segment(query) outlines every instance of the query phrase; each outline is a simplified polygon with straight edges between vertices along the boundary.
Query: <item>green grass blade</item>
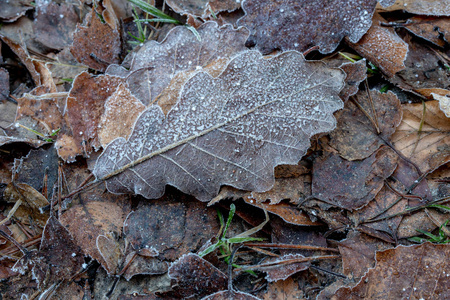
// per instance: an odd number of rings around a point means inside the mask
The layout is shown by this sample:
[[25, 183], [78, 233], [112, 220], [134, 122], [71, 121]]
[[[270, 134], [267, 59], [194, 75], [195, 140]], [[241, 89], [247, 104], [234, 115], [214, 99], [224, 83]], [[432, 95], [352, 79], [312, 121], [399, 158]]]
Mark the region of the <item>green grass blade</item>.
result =
[[175, 24], [181, 24], [181, 22], [164, 13], [158, 9], [145, 2], [141, 0], [127, 0], [131, 3], [137, 6], [144, 11], [160, 19], [169, 20], [173, 20]]

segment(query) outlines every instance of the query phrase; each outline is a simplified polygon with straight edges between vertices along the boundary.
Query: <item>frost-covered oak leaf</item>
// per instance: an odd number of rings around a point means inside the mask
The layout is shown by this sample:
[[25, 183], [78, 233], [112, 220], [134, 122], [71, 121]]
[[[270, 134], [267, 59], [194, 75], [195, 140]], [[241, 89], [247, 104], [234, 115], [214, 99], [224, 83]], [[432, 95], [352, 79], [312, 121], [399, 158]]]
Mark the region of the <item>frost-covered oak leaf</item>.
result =
[[171, 185], [203, 201], [208, 201], [217, 195], [221, 185], [227, 185], [242, 189], [260, 192], [269, 190], [274, 184], [274, 167], [281, 164], [297, 164], [310, 145], [310, 137], [315, 134], [332, 130], [335, 126], [334, 112], [344, 106], [339, 96], [345, 76], [342, 70], [328, 68], [323, 62], [307, 61], [296, 51], [288, 52], [266, 59], [258, 51], [248, 51], [232, 59], [222, 74], [215, 78], [204, 72], [197, 73], [184, 85], [179, 101], [165, 116], [159, 106], [153, 105], [141, 114], [129, 139], [118, 138], [111, 142], [98, 159], [94, 171], [97, 180], [105, 180], [110, 191], [116, 193], [133, 192], [148, 198], [157, 198], [163, 195], [166, 185]]
[[[237, 21], [239, 26], [245, 26], [250, 29], [251, 35], [247, 43], [255, 46], [266, 55], [275, 49], [304, 51], [314, 46], [318, 46], [321, 53], [332, 53], [346, 35], [352, 43], [358, 42], [371, 26], [373, 14], [378, 0], [335, 0], [331, 1], [313, 0], [246, 0], [242, 5], [246, 15]], [[385, 7], [393, 4], [396, 0], [379, 0], [380, 4]]]

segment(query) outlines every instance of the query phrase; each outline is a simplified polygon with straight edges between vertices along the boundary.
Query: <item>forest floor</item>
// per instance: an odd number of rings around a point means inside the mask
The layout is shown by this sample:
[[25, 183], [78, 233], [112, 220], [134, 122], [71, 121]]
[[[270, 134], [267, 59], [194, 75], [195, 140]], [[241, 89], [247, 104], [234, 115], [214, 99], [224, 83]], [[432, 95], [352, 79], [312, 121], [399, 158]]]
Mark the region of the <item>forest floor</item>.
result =
[[274, 2], [270, 0], [220, 1], [192, 0], [179, 1], [101, 0], [33, 1], [0, 1], [0, 299], [413, 299], [450, 299], [450, 214], [450, 6], [446, 0], [357, 0], [351, 8], [346, 0]]

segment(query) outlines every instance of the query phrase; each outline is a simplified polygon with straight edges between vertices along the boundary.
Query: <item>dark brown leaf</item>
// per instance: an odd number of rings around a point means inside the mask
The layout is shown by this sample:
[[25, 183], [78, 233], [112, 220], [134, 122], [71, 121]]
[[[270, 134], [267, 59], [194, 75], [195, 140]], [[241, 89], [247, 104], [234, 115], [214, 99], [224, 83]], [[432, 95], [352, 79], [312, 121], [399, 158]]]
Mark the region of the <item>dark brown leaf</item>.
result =
[[0, 2], [0, 19], [3, 21], [7, 22], [11, 22], [15, 21], [25, 14], [27, 11], [33, 9], [33, 5], [31, 4], [35, 1], [30, 0], [10, 1], [3, 0], [1, 1]]
[[82, 26], [78, 25], [73, 38], [73, 44], [71, 50], [72, 53], [77, 60], [93, 69], [101, 71], [105, 71], [108, 65], [119, 63], [119, 55], [121, 51], [121, 46], [120, 35], [118, 31], [112, 28], [107, 24], [101, 22], [100, 18], [96, 14], [94, 9], [92, 9], [91, 13], [86, 16], [85, 22], [86, 26]]
[[185, 298], [189, 298], [194, 297], [198, 299], [207, 295], [227, 288], [228, 278], [227, 276], [209, 262], [195, 254], [191, 253], [182, 256], [182, 257], [171, 265], [168, 272], [169, 277], [176, 280], [176, 285], [173, 287], [175, 295]]
[[414, 34], [423, 38], [437, 45], [437, 46], [444, 47], [446, 43], [450, 43], [450, 17], [443, 17], [439, 18], [435, 17], [413, 16], [415, 17], [410, 18], [408, 23], [405, 27], [406, 29]]
[[73, 239], [68, 232], [55, 217], [51, 216], [48, 220], [43, 233], [42, 242], [38, 252], [31, 252], [31, 257], [24, 256], [20, 262], [14, 267], [17, 269], [26, 269], [28, 263], [33, 269], [33, 274], [36, 278], [38, 282], [38, 286], [42, 288], [50, 285], [64, 279], [68, 279], [81, 270], [84, 262], [83, 255], [79, 247], [75, 244]]
[[[377, 91], [372, 90], [369, 97], [366, 92], [361, 92], [356, 96], [356, 100], [361, 108], [358, 108], [354, 101], [348, 101], [345, 106], [338, 120], [337, 129], [330, 133], [331, 140], [330, 145], [337, 150], [341, 156], [349, 160], [363, 159], [369, 156], [385, 142], [383, 141], [389, 141], [391, 136], [399, 125], [402, 119], [402, 113], [399, 100], [396, 95], [391, 92], [382, 94]], [[374, 122], [377, 122], [380, 132], [378, 135]], [[375, 120], [371, 103], [372, 101], [376, 114]], [[371, 116], [373, 122], [368, 118], [364, 112]]]
[[343, 272], [348, 278], [354, 282], [358, 282], [367, 271], [375, 266], [375, 255], [376, 251], [386, 250], [393, 247], [391, 245], [382, 241], [370, 237], [359, 232], [351, 231], [345, 240], [339, 242], [339, 251], [342, 256], [343, 266]]
[[356, 299], [403, 299], [407, 298], [414, 299], [446, 299], [450, 297], [450, 292], [448, 288], [450, 281], [450, 277], [448, 273], [449, 268], [447, 259], [450, 254], [450, 245], [436, 245], [429, 243], [408, 247], [402, 246], [393, 249], [377, 252], [376, 257], [377, 262], [375, 268], [370, 270], [361, 280], [358, 285], [352, 288], [344, 287], [338, 290], [336, 294], [332, 299], [336, 300], [339, 299], [351, 300]]
[[74, 145], [78, 147], [77, 152], [73, 153], [72, 157], [79, 155], [89, 156], [92, 151], [93, 146], [97, 151], [101, 145], [98, 134], [100, 119], [103, 114], [105, 109], [104, 105], [108, 98], [114, 93], [122, 79], [113, 76], [103, 75], [95, 77], [84, 71], [76, 77], [71, 90], [67, 99], [67, 107], [66, 109], [70, 126], [73, 132]]
[[206, 207], [206, 205], [191, 198], [179, 195], [175, 197], [169, 194], [161, 199], [154, 201], [144, 203], [137, 209], [133, 212], [129, 214], [124, 224], [124, 232], [128, 241], [136, 251], [141, 251], [145, 249], [152, 249], [158, 253], [160, 258], [173, 261], [182, 255], [187, 253], [196, 251], [210, 238], [214, 237], [219, 230], [219, 224], [216, 217], [215, 209]]
[[450, 89], [450, 75], [448, 71], [444, 66], [447, 62], [437, 54], [435, 50], [423, 43], [419, 43], [415, 42], [411, 35], [406, 32], [405, 33], [404, 41], [408, 43], [409, 50], [405, 62], [406, 69], [399, 72], [397, 72], [395, 76], [388, 78], [389, 81], [405, 91], [415, 91], [419, 93], [420, 89], [431, 88]]
[[373, 199], [383, 186], [384, 180], [392, 174], [397, 166], [397, 156], [394, 151], [387, 147], [382, 147], [369, 157], [361, 161], [347, 161], [343, 159], [336, 154], [329, 153], [315, 160], [313, 172], [312, 192], [315, 198], [348, 210], [352, 210], [360, 208], [366, 205]]
[[71, 45], [73, 40], [73, 32], [75, 31], [77, 23], [80, 21], [74, 5], [65, 3], [59, 4], [54, 2], [38, 1], [36, 6], [37, 14], [34, 23], [34, 30], [36, 35], [36, 39], [47, 47], [54, 49], [60, 50], [67, 46]]
[[[321, 53], [329, 53], [334, 51], [344, 37], [347, 36], [352, 43], [357, 43], [370, 27], [377, 0], [362, 0], [354, 1], [350, 4], [346, 1], [335, 1], [325, 2], [317, 0], [311, 1], [303, 1], [247, 0], [242, 4], [246, 15], [238, 21], [238, 25], [245, 26], [250, 29], [251, 35], [247, 43], [255, 46], [266, 55], [275, 49], [288, 50], [297, 50], [302, 52], [314, 46], [318, 46]], [[384, 7], [392, 4], [394, 0], [383, 0], [379, 1]]]

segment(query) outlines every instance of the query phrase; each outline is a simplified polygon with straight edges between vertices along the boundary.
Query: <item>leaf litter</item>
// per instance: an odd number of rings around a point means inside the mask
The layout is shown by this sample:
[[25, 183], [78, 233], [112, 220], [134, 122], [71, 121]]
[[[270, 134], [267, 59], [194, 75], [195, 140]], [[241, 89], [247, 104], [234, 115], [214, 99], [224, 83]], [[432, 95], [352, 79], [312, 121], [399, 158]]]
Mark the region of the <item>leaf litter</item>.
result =
[[[184, 26], [141, 23], [146, 30], [142, 44], [127, 45], [126, 31], [133, 26], [131, 6], [106, 0], [75, 6], [38, 1], [35, 8], [27, 6], [0, 28], [2, 53], [0, 164], [0, 254], [1, 292], [5, 299], [27, 297], [135, 299], [145, 297], [152, 299], [194, 297], [249, 299], [266, 298], [279, 288], [285, 295], [323, 299], [344, 298], [398, 291], [377, 283], [383, 264], [395, 266], [395, 258], [380, 259], [383, 252], [426, 248], [425, 253], [442, 252], [437, 245], [407, 246], [414, 242], [447, 233], [448, 169], [446, 98], [448, 91], [449, 56], [445, 17], [422, 17], [411, 14], [385, 14], [386, 9], [375, 8], [376, 1], [364, 1], [350, 9], [338, 2], [326, 6], [309, 3], [242, 2], [200, 1], [169, 2], [172, 7], [183, 4], [198, 6], [196, 14], [186, 6], [176, 11], [189, 16], [188, 23], [196, 27], [196, 34]], [[445, 15], [445, 5], [427, 9], [428, 1], [398, 1], [395, 7], [420, 14]], [[405, 279], [419, 269], [418, 283], [429, 278], [429, 267], [403, 268]], [[238, 217], [226, 222], [222, 216], [232, 200]], [[291, 17], [306, 12], [315, 19], [306, 25]], [[194, 275], [200, 272], [222, 274], [218, 280]], [[143, 194], [156, 200], [112, 193], [108, 191]], [[196, 256], [219, 242], [223, 244], [204, 257]], [[416, 286], [415, 292], [427, 296], [427, 286]], [[52, 13], [59, 22], [44, 26]], [[249, 243], [248, 234], [263, 241]], [[71, 43], [76, 21], [85, 20], [83, 25], [78, 25]], [[269, 57], [247, 49], [254, 46]], [[438, 267], [445, 260], [434, 255]], [[108, 190], [98, 183], [106, 178]], [[138, 9], [134, 18], [146, 17]], [[14, 263], [24, 274], [12, 271]], [[14, 10], [12, 3], [1, 3]], [[394, 1], [382, 1], [385, 6]]]

